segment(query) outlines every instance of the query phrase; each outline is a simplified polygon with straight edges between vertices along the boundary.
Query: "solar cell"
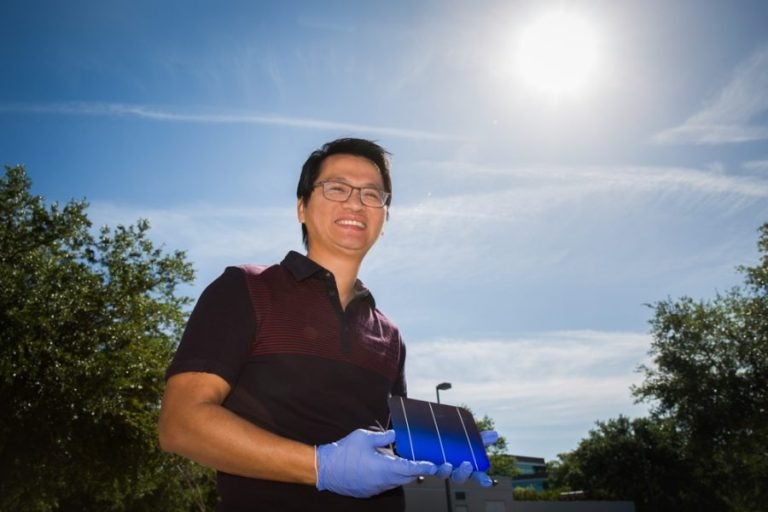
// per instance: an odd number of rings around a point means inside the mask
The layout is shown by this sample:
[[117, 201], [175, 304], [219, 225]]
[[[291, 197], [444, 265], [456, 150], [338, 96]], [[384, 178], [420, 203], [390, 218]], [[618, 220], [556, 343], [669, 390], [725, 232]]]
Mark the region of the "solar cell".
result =
[[469, 411], [460, 407], [394, 396], [389, 401], [392, 426], [396, 434], [395, 452], [401, 457], [412, 460], [424, 460], [440, 464], [448, 461], [455, 467], [465, 460], [471, 463], [474, 471], [486, 471], [490, 465], [475, 420]]

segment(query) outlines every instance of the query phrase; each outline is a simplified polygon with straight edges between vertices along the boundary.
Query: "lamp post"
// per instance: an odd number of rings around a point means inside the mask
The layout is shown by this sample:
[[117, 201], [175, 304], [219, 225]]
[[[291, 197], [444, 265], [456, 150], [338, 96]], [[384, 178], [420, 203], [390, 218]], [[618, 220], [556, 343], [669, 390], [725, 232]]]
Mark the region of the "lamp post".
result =
[[440, 404], [440, 391], [443, 390], [448, 390], [452, 387], [451, 383], [447, 382], [439, 383], [436, 387], [437, 403]]
[[[446, 497], [447, 511], [452, 512], [452, 505], [450, 485], [450, 476], [444, 480], [445, 485]], [[452, 386], [450, 382], [442, 382], [436, 386], [437, 404], [440, 404], [440, 391], [443, 390], [443, 391], [451, 389]]]

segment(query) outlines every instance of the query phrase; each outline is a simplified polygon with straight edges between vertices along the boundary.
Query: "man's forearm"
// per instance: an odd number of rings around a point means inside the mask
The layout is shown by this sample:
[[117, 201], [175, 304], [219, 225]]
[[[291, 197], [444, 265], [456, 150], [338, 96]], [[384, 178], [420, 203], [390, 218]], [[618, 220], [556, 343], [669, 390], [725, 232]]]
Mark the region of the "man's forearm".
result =
[[315, 457], [314, 447], [279, 436], [260, 428], [241, 418], [214, 401], [192, 401], [181, 398], [187, 389], [170, 386], [166, 391], [159, 427], [160, 444], [164, 450], [178, 454], [217, 470], [241, 476], [312, 485], [316, 484]]

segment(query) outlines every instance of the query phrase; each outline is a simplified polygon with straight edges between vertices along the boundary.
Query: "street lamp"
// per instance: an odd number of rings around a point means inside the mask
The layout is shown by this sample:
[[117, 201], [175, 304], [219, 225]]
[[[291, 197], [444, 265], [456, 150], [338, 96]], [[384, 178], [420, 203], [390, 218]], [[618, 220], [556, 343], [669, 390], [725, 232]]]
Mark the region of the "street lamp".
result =
[[[444, 480], [445, 484], [447, 511], [452, 512], [452, 505], [450, 485], [450, 476]], [[437, 404], [440, 404], [440, 391], [443, 390], [443, 391], [451, 389], [452, 386], [450, 382], [442, 382], [436, 386]]]
[[437, 402], [439, 405], [440, 401], [440, 391], [443, 390], [447, 390], [451, 389], [452, 385], [448, 382], [439, 383], [436, 387]]

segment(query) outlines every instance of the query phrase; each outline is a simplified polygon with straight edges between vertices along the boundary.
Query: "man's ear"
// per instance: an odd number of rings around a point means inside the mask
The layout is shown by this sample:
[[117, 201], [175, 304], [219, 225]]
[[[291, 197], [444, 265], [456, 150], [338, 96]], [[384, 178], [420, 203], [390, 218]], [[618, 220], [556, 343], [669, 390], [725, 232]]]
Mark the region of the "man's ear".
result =
[[299, 221], [302, 225], [305, 221], [305, 206], [303, 198], [299, 198], [297, 201], [297, 217]]

